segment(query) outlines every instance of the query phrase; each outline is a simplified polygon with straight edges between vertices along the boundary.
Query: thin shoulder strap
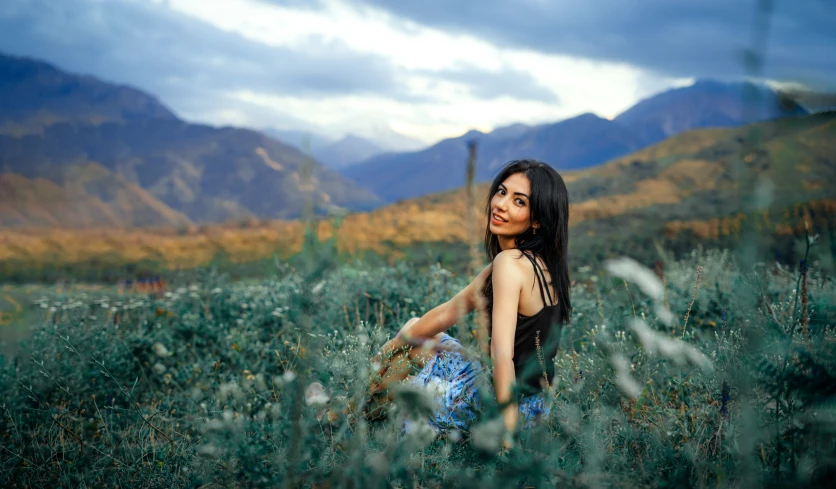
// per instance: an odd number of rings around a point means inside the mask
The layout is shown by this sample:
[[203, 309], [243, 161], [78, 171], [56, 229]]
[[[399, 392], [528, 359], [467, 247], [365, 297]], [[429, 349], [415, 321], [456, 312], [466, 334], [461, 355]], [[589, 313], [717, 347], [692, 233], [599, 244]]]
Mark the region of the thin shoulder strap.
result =
[[534, 267], [535, 273], [536, 278], [539, 286], [541, 298], [545, 307], [548, 301], [549, 306], [553, 305], [553, 302], [551, 298], [551, 294], [547, 294], [548, 289], [546, 285], [546, 280], [545, 275], [535, 258], [524, 252], [522, 254], [527, 257]]

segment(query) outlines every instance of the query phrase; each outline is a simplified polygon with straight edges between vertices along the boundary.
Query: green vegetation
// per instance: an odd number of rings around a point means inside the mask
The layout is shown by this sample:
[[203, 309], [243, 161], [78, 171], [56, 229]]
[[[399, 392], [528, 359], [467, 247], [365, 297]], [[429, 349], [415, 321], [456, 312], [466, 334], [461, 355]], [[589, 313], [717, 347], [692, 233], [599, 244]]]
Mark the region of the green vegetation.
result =
[[[404, 260], [393, 265], [338, 262], [332, 244], [309, 239], [305, 252], [290, 263], [275, 262], [269, 279], [238, 281], [208, 268], [194, 273], [191, 283], [171, 287], [165, 294], [121, 297], [105, 292], [46, 293], [25, 304], [36, 331], [13, 358], [0, 357], [0, 434], [0, 479], [4, 487], [512, 487], [662, 486], [679, 487], [825, 486], [836, 473], [835, 406], [836, 402], [836, 283], [815, 266], [817, 245], [800, 268], [773, 264], [742, 267], [728, 251], [693, 252], [679, 261], [666, 254], [658, 255], [660, 282], [651, 271], [622, 262], [577, 267], [573, 273], [573, 316], [555, 359], [557, 374], [549, 395], [552, 408], [548, 422], [522, 433], [511, 453], [499, 455], [494, 406], [489, 404], [470, 436], [460, 433], [437, 439], [422, 431], [401, 433], [402, 419], [425, 411], [433, 402], [424, 391], [398, 390], [395, 411], [386, 421], [370, 425], [351, 416], [326, 417], [326, 408], [340, 410], [364, 391], [372, 354], [406, 320], [449, 298], [466, 283], [467, 277], [437, 266], [421, 269]], [[472, 318], [466, 318], [464, 332], [473, 327]], [[316, 395], [314, 381], [325, 387]]]

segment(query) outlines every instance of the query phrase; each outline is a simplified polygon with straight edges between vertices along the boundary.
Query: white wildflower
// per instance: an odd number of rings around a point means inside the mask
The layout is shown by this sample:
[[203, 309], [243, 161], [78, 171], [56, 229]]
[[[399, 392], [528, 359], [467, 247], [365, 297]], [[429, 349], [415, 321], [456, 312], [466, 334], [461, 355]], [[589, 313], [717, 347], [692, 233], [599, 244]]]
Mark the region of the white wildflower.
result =
[[223, 416], [224, 421], [229, 422], [233, 420], [234, 416], [234, 414], [232, 410], [227, 408], [228, 409], [224, 409], [222, 416]]
[[321, 383], [317, 382], [314, 382], [307, 386], [305, 393], [305, 399], [306, 405], [323, 405], [329, 403], [330, 398]]
[[156, 355], [160, 357], [167, 357], [172, 355], [166, 347], [162, 344], [158, 342], [153, 345], [153, 349]]
[[694, 365], [705, 371], [713, 371], [713, 364], [704, 354], [693, 346], [681, 340], [668, 337], [651, 329], [644, 321], [638, 320], [632, 320], [630, 326], [639, 337], [645, 350], [650, 354], [658, 353], [668, 358], [678, 365], [682, 366], [688, 364]]
[[655, 306], [655, 311], [657, 316], [662, 323], [670, 327], [675, 321], [675, 317], [671, 311], [660, 302], [657, 302]]
[[203, 456], [210, 457], [217, 457], [221, 454], [221, 450], [217, 447], [210, 443], [202, 446], [198, 449], [198, 453]]
[[636, 399], [640, 394], [642, 389], [639, 383], [631, 376], [631, 366], [625, 357], [619, 354], [613, 354], [610, 358], [610, 362], [616, 374], [616, 383], [621, 390], [626, 394]]
[[421, 450], [432, 442], [438, 434], [436, 432], [424, 417], [421, 417], [417, 419], [410, 419], [406, 425], [405, 430], [411, 441], [415, 446], [415, 451]]
[[506, 431], [503, 420], [500, 416], [489, 421], [480, 424], [471, 429], [471, 435], [472, 442], [475, 447], [486, 452], [496, 452], [500, 447], [504, 435]]
[[618, 259], [608, 260], [605, 262], [605, 266], [609, 273], [629, 282], [636, 284], [647, 296], [654, 300], [659, 300], [663, 298], [664, 294], [664, 289], [662, 283], [652, 271], [631, 258], [623, 257]]
[[383, 475], [388, 474], [389, 470], [389, 463], [386, 456], [385, 452], [377, 452], [377, 453], [370, 454], [366, 460], [366, 464], [379, 475]]

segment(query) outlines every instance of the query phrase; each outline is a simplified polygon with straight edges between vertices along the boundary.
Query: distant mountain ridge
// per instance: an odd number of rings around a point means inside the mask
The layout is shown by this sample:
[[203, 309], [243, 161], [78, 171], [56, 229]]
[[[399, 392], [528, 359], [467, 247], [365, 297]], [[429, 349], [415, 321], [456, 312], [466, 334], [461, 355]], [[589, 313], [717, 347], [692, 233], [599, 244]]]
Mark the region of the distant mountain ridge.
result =
[[784, 97], [765, 86], [748, 83], [726, 83], [710, 80], [698, 80], [691, 86], [673, 89], [640, 101], [632, 107], [616, 117], [615, 121], [631, 128], [648, 141], [656, 142], [691, 129], [714, 127], [732, 127], [747, 123], [786, 117], [807, 115], [807, 111], [788, 98]]
[[336, 169], [344, 168], [377, 155], [384, 153], [383, 149], [367, 139], [350, 134], [341, 139], [318, 149], [313, 152], [313, 156], [319, 161], [323, 162], [331, 168]]
[[[480, 181], [489, 180], [500, 166], [511, 159], [534, 158], [547, 162], [561, 171], [588, 168], [648, 146], [674, 135], [693, 129], [712, 127], [733, 127], [764, 120], [805, 115], [806, 111], [763, 86], [752, 86], [742, 83], [726, 83], [704, 80], [687, 87], [670, 90], [641, 101], [611, 121], [588, 113], [554, 123], [531, 127], [516, 125], [500, 128], [487, 134], [472, 130], [461, 137], [444, 140], [422, 151], [379, 155], [344, 169], [343, 174], [388, 202], [392, 202], [459, 187], [464, 183], [467, 141], [474, 140], [478, 143], [476, 178]], [[757, 96], [757, 100], [744, 102], [744, 95], [751, 92]]]
[[0, 56], [0, 131], [4, 124], [17, 125], [35, 124], [40, 128], [57, 120], [74, 120], [87, 119], [97, 121], [121, 121], [137, 119], [177, 120], [176, 116], [156, 98], [132, 87], [107, 83], [90, 76], [79, 76], [66, 73], [51, 65], [27, 58]]
[[[471, 131], [461, 137], [448, 139], [422, 150], [394, 153], [379, 153], [356, 165], [350, 161], [382, 149], [362, 138], [350, 135], [339, 141], [318, 141], [323, 144], [313, 155], [315, 160], [330, 152], [332, 163], [349, 165], [340, 174], [313, 161], [309, 180], [304, 169], [310, 158], [297, 149], [257, 131], [228, 127], [221, 128], [182, 121], [158, 99], [137, 89], [72, 74], [36, 60], [0, 55], [0, 226], [61, 225], [75, 226], [114, 225], [130, 226], [181, 225], [249, 218], [292, 219], [299, 217], [309, 195], [321, 213], [335, 205], [362, 212], [384, 204], [463, 186], [468, 140], [478, 141], [477, 181], [488, 181], [502, 164], [515, 158], [538, 158], [564, 171], [593, 167], [636, 151], [692, 128], [738, 126], [750, 121], [803, 115], [805, 110], [766, 88], [706, 81], [644, 99], [612, 121], [588, 113], [547, 125], [514, 124], [486, 133]], [[756, 93], [760, 102], [756, 105], [741, 103], [742, 93]]]
[[219, 128], [182, 121], [153, 97], [133, 88], [109, 84], [91, 77], [76, 76], [35, 60], [0, 55], [0, 173], [6, 185], [0, 187], [0, 226], [53, 225], [57, 222], [72, 225], [177, 225], [245, 218], [294, 218], [300, 216], [308, 194], [321, 210], [335, 205], [355, 210], [367, 210], [379, 204], [378, 198], [316, 162], [311, 162], [310, 178], [305, 176], [304, 166], [309, 159], [298, 150], [252, 130], [227, 127]]
[[[836, 112], [752, 124], [737, 128], [719, 128], [688, 131], [593, 168], [565, 172], [563, 176], [569, 192], [570, 260], [580, 266], [625, 254], [648, 264], [659, 259], [657, 245], [680, 254], [692, 252], [696, 246], [734, 248], [747, 228], [758, 233], [757, 244], [765, 259], [774, 259], [776, 252], [789, 262], [797, 263], [804, 253], [805, 232], [819, 235], [819, 245], [826, 251], [836, 249], [836, 200], [830, 185], [836, 178]], [[221, 248], [241, 260], [263, 259], [277, 252], [286, 257], [300, 251], [304, 222], [284, 221], [241, 226], [231, 223], [208, 226], [194, 232], [176, 233], [170, 230], [74, 231], [60, 232], [29, 230], [0, 233], [0, 262], [49, 263], [57, 256], [70, 263], [92, 261], [105, 257], [118, 263], [158, 260], [172, 267], [206, 265]], [[321, 220], [317, 227], [320, 239], [335, 238], [341, 254], [374, 251], [393, 260], [415, 259], [435, 264], [446, 261], [456, 268], [468, 261], [466, 244], [479, 236], [468, 235], [470, 215], [476, 217], [479, 230], [485, 225], [484, 204], [489, 185], [483, 183], [476, 185], [475, 213], [467, 212], [468, 192], [464, 187], [388, 205], [372, 211], [349, 214], [337, 229], [330, 220]], [[768, 196], [758, 189], [761, 182], [770, 182]]]
[[[404, 146], [409, 147], [419, 146], [419, 143], [396, 133], [391, 132], [381, 144], [368, 138], [349, 133], [339, 139], [332, 139], [327, 136], [309, 131], [295, 130], [281, 130], [268, 128], [261, 131], [265, 134], [297, 148], [330, 168], [339, 170], [384, 153], [403, 151]], [[386, 146], [387, 142], [395, 144], [396, 146]], [[390, 140], [394, 138], [394, 142]]]

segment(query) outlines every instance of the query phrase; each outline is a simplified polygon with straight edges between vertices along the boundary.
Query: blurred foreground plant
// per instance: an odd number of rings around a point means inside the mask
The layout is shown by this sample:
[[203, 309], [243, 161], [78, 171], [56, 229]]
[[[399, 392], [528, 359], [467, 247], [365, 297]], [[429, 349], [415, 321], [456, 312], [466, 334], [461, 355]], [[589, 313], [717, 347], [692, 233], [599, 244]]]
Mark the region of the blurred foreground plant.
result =
[[[209, 270], [190, 286], [174, 289], [163, 297], [43, 296], [29, 306], [42, 317], [20, 355], [0, 360], [0, 479], [5, 487], [81, 486], [94, 487], [387, 487], [642, 486], [824, 486], [836, 471], [834, 392], [836, 363], [836, 283], [802, 265], [797, 271], [763, 264], [741, 271], [727, 252], [696, 252], [685, 261], [665, 261], [663, 278], [627, 258], [607, 263], [606, 271], [581, 270], [572, 292], [575, 309], [556, 358], [556, 374], [551, 391], [552, 412], [547, 422], [521, 433], [520, 442], [504, 457], [494, 449], [497, 439], [491, 402], [471, 433], [453, 433], [437, 438], [420, 423], [404, 432], [403, 421], [432, 409], [431, 393], [400, 388], [388, 421], [368, 426], [349, 401], [363, 395], [373, 354], [409, 317], [419, 315], [464, 287], [466, 279], [439, 268], [421, 274], [405, 262], [393, 267], [338, 266], [328, 263], [329, 243], [319, 243], [320, 250], [301, 261], [277, 264], [277, 277], [261, 282], [233, 282]], [[699, 299], [693, 296], [699, 266]], [[464, 331], [475, 329], [471, 316]], [[689, 326], [682, 335], [686, 312]]]

